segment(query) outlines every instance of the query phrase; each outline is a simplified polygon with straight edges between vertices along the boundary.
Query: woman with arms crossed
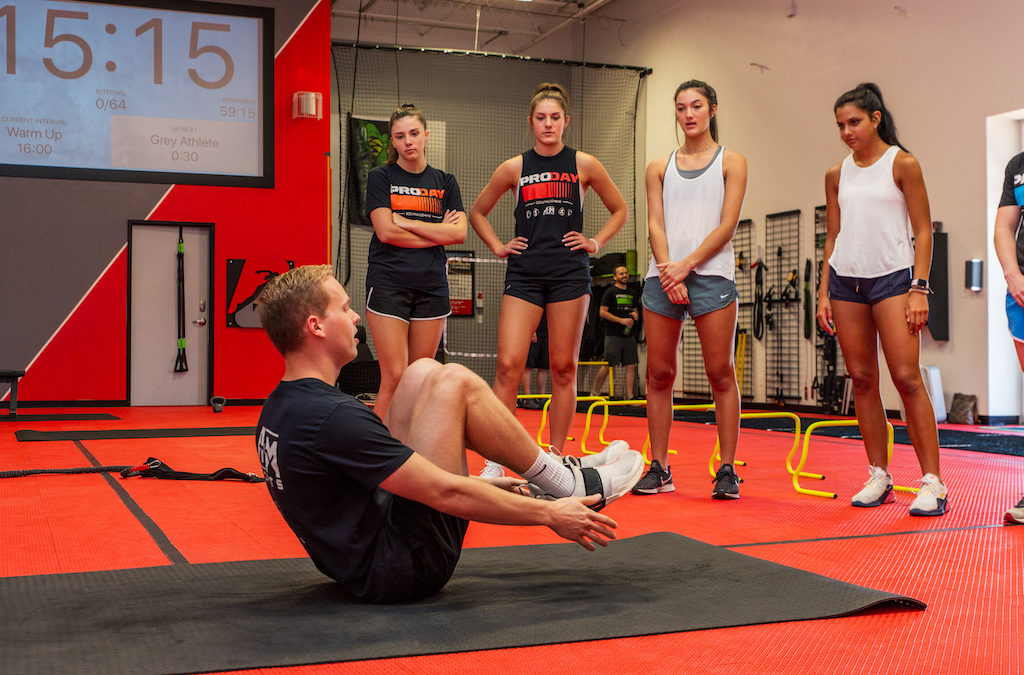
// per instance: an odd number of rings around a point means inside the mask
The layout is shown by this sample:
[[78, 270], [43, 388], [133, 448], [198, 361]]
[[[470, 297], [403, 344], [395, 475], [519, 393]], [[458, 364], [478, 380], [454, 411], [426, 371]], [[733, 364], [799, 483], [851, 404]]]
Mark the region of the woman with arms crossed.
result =
[[[550, 441], [554, 453], [561, 454], [576, 410], [576, 374], [579, 348], [590, 299], [589, 258], [614, 236], [627, 220], [628, 212], [625, 200], [598, 159], [565, 145], [563, 136], [569, 122], [568, 94], [560, 85], [544, 83], [535, 90], [527, 120], [535, 138], [534, 148], [505, 161], [498, 167], [470, 210], [470, 222], [478, 235], [497, 257], [508, 259], [504, 294], [499, 313], [495, 394], [510, 410], [515, 411], [516, 394], [533, 335], [544, 311], [548, 318], [549, 361], [552, 386]], [[511, 192], [515, 198], [515, 237], [507, 243], [501, 242], [487, 218], [504, 193]], [[610, 214], [607, 221], [592, 238], [583, 234], [583, 197], [592, 187]], [[500, 476], [501, 466], [488, 464], [483, 471]]]
[[745, 158], [718, 145], [717, 94], [710, 85], [695, 79], [680, 84], [674, 96], [676, 121], [684, 134], [684, 141], [670, 156], [652, 161], [647, 168], [648, 227], [652, 258], [642, 297], [648, 352], [647, 412], [652, 456], [650, 469], [632, 490], [636, 495], [675, 491], [667, 459], [669, 435], [673, 418], [672, 390], [676, 374], [677, 351], [685, 318], [689, 313], [695, 324], [714, 401], [722, 462], [714, 480], [713, 499], [738, 499], [740, 484], [733, 467], [739, 433], [740, 399], [734, 368], [734, 347], [737, 322], [738, 296], [735, 283], [735, 260], [731, 241], [737, 225], [746, 188], [747, 166]]
[[910, 507], [910, 515], [939, 516], [946, 512], [947, 490], [941, 480], [936, 422], [930, 398], [924, 386], [919, 367], [919, 334], [928, 317], [928, 280], [932, 249], [929, 203], [920, 165], [899, 143], [891, 113], [885, 108], [878, 85], [865, 83], [839, 97], [833, 108], [840, 136], [853, 153], [827, 171], [825, 179], [827, 226], [821, 282], [818, 294], [817, 320], [822, 329], [836, 336], [853, 382], [856, 414], [869, 462], [869, 479], [851, 501], [855, 507], [873, 507], [894, 501], [892, 476], [888, 473], [886, 414], [880, 397], [877, 346], [879, 340], [891, 375], [906, 410], [907, 428], [922, 470], [922, 487]]
[[435, 356], [450, 310], [444, 245], [465, 242], [467, 221], [458, 184], [453, 176], [428, 165], [424, 153], [429, 134], [423, 114], [412, 104], [404, 104], [391, 115], [389, 131], [388, 164], [370, 170], [367, 179], [366, 209], [375, 231], [370, 244], [366, 286], [367, 290], [366, 315], [381, 369], [381, 383], [374, 410], [384, 420], [399, 379], [408, 365], [419, 358]]

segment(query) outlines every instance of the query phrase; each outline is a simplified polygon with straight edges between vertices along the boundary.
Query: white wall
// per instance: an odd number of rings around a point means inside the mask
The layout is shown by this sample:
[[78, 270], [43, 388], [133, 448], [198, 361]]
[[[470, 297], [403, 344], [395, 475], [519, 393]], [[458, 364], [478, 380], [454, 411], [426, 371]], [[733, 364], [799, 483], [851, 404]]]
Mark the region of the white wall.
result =
[[[765, 214], [797, 208], [802, 210], [801, 260], [812, 254], [813, 208], [823, 203], [823, 172], [848, 152], [836, 133], [832, 105], [837, 96], [864, 80], [878, 82], [895, 119], [902, 142], [920, 159], [930, 196], [932, 219], [942, 221], [950, 237], [950, 341], [936, 342], [926, 335], [922, 341], [922, 363], [939, 366], [948, 407], [953, 392], [976, 393], [981, 414], [1017, 415], [1019, 402], [1009, 407], [991, 398], [988, 377], [999, 378], [1017, 370], [994, 369], [988, 355], [988, 294], [999, 292], [991, 282], [981, 294], [963, 289], [963, 260], [983, 257], [990, 273], [998, 266], [987, 240], [991, 197], [986, 188], [986, 117], [1022, 108], [1024, 93], [1020, 73], [1020, 37], [1024, 24], [1024, 4], [1013, 0], [988, 0], [970, 5], [957, 0], [862, 0], [853, 4], [830, 0], [796, 0], [797, 16], [786, 18], [792, 0], [724, 0], [698, 3], [678, 0], [616, 0], [597, 13], [626, 19], [624, 25], [592, 17], [567, 40], [563, 35], [537, 45], [533, 55], [648, 66], [654, 70], [647, 84], [646, 159], [669, 153], [675, 143], [671, 97], [678, 83], [693, 76], [710, 82], [719, 92], [722, 143], [746, 156], [751, 170], [743, 215], [763, 229]], [[887, 408], [898, 409], [899, 399], [890, 383], [882, 393]], [[769, 67], [763, 73], [752, 62]]]

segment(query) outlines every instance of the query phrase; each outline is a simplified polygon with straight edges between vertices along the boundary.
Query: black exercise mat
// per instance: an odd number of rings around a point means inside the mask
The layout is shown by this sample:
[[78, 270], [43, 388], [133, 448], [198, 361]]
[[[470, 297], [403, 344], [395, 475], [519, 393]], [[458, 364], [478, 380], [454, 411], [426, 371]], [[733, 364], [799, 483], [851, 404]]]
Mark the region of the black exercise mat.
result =
[[140, 439], [186, 437], [250, 436], [255, 434], [256, 427], [216, 427], [212, 428], [141, 429], [79, 430], [53, 431], [40, 431], [27, 429], [17, 430], [14, 435], [19, 442], [33, 441], [45, 441], [115, 439]]
[[592, 554], [572, 543], [465, 550], [453, 580], [435, 597], [418, 603], [392, 606], [361, 605], [346, 600], [338, 586], [318, 573], [308, 558], [194, 565], [0, 579], [0, 647], [4, 670], [11, 673], [94, 672], [158, 673], [208, 671], [332, 662], [537, 645], [841, 616], [888, 603], [923, 609], [926, 605], [911, 598], [854, 585], [769, 562], [670, 533], [656, 533], [621, 540]]
[[96, 420], [118, 420], [120, 418], [108, 413], [19, 413], [13, 416], [11, 415], [0, 415], [0, 422], [18, 422], [41, 421], [73, 421]]

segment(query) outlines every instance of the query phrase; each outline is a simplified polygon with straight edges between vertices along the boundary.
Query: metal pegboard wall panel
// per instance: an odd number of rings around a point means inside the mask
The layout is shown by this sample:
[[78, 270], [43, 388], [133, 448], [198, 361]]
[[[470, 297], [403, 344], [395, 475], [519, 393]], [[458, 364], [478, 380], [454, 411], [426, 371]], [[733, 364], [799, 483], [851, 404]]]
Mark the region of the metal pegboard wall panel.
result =
[[751, 305], [740, 305], [738, 313], [738, 326], [737, 345], [742, 338], [744, 345], [742, 363], [740, 361], [740, 355], [738, 350], [735, 354], [735, 366], [738, 380], [742, 377], [741, 396], [746, 399], [753, 399], [753, 379], [752, 366], [753, 338], [749, 328], [752, 319], [753, 309]]
[[737, 358], [736, 367], [738, 378], [742, 369], [742, 380], [741, 397], [753, 399], [752, 353], [753, 349], [751, 329], [753, 313], [754, 285], [754, 273], [750, 266], [755, 261], [753, 241], [753, 222], [750, 218], [739, 221], [732, 241], [736, 260], [735, 278], [739, 299], [737, 333], [745, 333], [745, 347], [743, 357], [743, 364], [739, 363], [739, 353], [734, 354]]
[[682, 380], [681, 385], [683, 394], [688, 397], [706, 397], [710, 400], [711, 392], [704, 367], [703, 356], [699, 339], [696, 328], [692, 320], [684, 322], [681, 341], [682, 349]]
[[[815, 360], [814, 377], [811, 390], [811, 397], [827, 412], [838, 412], [843, 392], [843, 379], [847, 373], [841, 351], [833, 338], [825, 334], [817, 325], [816, 320], [814, 333], [815, 345], [814, 350]], [[827, 228], [827, 215], [825, 205], [815, 207], [814, 215], [815, 273], [813, 295], [816, 303], [817, 289], [820, 285], [822, 268], [825, 263], [824, 258], [824, 251]]]
[[[740, 330], [749, 329], [752, 314], [753, 286], [753, 274], [750, 270], [753, 244], [752, 233], [752, 220], [746, 219], [739, 222], [732, 241], [736, 262], [735, 280], [739, 297], [739, 309], [738, 326]], [[706, 374], [698, 335], [692, 320], [685, 322], [682, 333], [682, 369], [681, 384], [683, 395], [690, 397], [706, 397], [711, 400], [711, 390]], [[748, 341], [744, 357], [744, 378], [742, 396], [753, 397], [753, 390], [751, 372], [751, 346]]]
[[802, 325], [800, 309], [799, 230], [800, 210], [794, 210], [766, 216], [766, 257], [767, 273], [765, 298], [766, 398], [781, 404], [788, 402], [798, 403], [801, 399], [799, 372], [799, 343]]
[[736, 260], [736, 269], [735, 278], [740, 304], [753, 302], [753, 275], [750, 266], [754, 260], [753, 250], [752, 222], [749, 218], [739, 222], [732, 241]]

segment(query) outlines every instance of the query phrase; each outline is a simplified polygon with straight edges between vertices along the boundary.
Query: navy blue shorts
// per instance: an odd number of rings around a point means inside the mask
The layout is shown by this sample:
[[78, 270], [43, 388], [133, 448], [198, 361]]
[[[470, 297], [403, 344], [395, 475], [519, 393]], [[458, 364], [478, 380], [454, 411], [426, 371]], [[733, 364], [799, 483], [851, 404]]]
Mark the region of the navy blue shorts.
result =
[[909, 292], [912, 270], [908, 268], [876, 278], [866, 278], [839, 276], [830, 265], [829, 285], [828, 289], [830, 299], [872, 305], [889, 298], [899, 296]]
[[591, 284], [589, 280], [573, 280], [524, 278], [506, 274], [504, 294], [515, 297], [540, 307], [544, 307], [550, 303], [573, 300], [591, 293]]
[[435, 320], [447, 317], [451, 314], [451, 305], [448, 297], [430, 294], [414, 290], [398, 290], [375, 287], [371, 287], [367, 290], [366, 305], [366, 310], [378, 315], [398, 319], [407, 323], [411, 321]]
[[691, 272], [684, 280], [690, 300], [689, 304], [677, 304], [672, 302], [662, 288], [658, 277], [649, 277], [645, 282], [641, 300], [644, 308], [655, 313], [682, 322], [688, 314], [694, 318], [727, 307], [738, 299], [738, 292], [734, 281], [718, 275], [701, 275]]

